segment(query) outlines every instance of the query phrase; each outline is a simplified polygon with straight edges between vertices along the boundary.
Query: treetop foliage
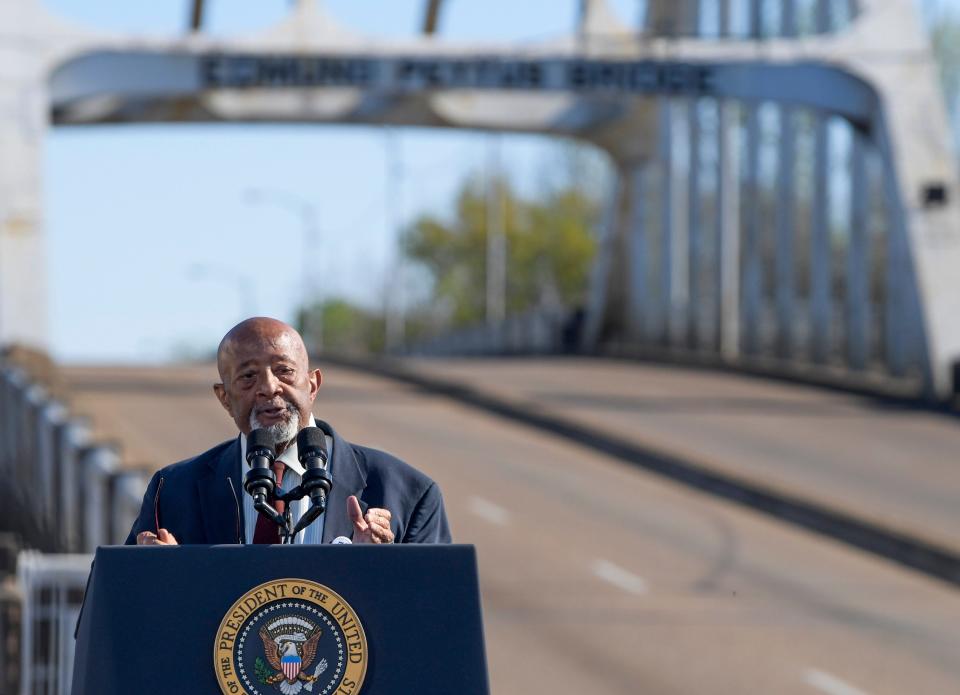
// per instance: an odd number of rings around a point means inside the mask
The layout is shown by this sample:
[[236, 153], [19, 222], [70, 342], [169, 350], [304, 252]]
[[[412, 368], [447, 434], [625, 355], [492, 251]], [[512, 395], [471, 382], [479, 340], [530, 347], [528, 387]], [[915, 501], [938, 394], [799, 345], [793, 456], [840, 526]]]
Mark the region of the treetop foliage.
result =
[[[487, 236], [490, 228], [501, 227], [506, 239], [506, 308], [508, 315], [538, 307], [549, 308], [573, 307], [583, 303], [596, 243], [593, 232], [597, 222], [597, 205], [584, 192], [572, 187], [558, 189], [538, 199], [524, 199], [512, 187], [509, 181], [501, 178], [494, 181], [494, 204], [490, 202], [487, 188], [480, 179], [473, 178], [465, 183], [457, 198], [452, 219], [446, 220], [434, 215], [423, 215], [407, 229], [402, 241], [403, 254], [427, 271], [432, 283], [431, 305], [435, 311], [444, 312], [447, 325], [462, 326], [483, 321], [486, 314]], [[500, 224], [487, 224], [491, 213], [500, 215]]]

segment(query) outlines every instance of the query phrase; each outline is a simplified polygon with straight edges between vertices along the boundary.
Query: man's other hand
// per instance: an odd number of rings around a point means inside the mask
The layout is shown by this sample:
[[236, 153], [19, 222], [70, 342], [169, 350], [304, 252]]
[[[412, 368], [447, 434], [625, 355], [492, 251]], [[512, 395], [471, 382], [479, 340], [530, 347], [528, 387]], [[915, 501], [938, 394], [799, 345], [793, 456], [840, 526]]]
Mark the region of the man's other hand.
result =
[[160, 528], [157, 535], [149, 531], [143, 531], [137, 535], [137, 545], [164, 545], [173, 546], [178, 545], [177, 539], [168, 530]]
[[377, 508], [370, 508], [364, 516], [356, 496], [351, 496], [347, 498], [348, 515], [354, 527], [353, 543], [358, 544], [366, 543], [385, 544], [393, 543], [394, 535], [390, 527], [391, 512], [385, 509]]

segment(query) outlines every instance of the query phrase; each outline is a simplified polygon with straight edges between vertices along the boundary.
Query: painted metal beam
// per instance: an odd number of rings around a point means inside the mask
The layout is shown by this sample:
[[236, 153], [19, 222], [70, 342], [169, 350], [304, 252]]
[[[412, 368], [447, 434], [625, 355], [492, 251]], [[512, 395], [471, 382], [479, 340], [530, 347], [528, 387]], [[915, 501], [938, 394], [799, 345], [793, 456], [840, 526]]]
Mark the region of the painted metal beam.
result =
[[796, 275], [795, 270], [796, 215], [797, 211], [796, 174], [796, 145], [795, 112], [789, 107], [781, 105], [779, 114], [780, 124], [778, 156], [778, 172], [777, 185], [775, 270], [775, 300], [777, 319], [777, 331], [776, 346], [777, 356], [783, 359], [791, 359], [794, 350], [795, 298]]
[[190, 30], [194, 32], [197, 32], [201, 30], [203, 23], [205, 5], [204, 0], [193, 0], [191, 9]]
[[797, 0], [781, 0], [781, 21], [780, 32], [782, 37], [789, 38], [794, 38], [798, 36], [799, 28], [797, 14]]
[[817, 33], [828, 33], [833, 27], [833, 20], [832, 5], [835, 0], [816, 0], [815, 11], [815, 25]]
[[752, 39], [758, 39], [763, 37], [763, 0], [749, 0], [748, 17], [747, 19], [748, 23], [747, 35]]
[[443, 4], [443, 0], [428, 0], [424, 15], [422, 33], [427, 36], [435, 35], [438, 27], [440, 15]]
[[741, 205], [744, 212], [741, 321], [742, 337], [742, 351], [749, 355], [756, 355], [760, 350], [763, 262], [761, 245], [762, 223], [761, 216], [760, 151], [761, 138], [759, 114], [759, 104], [746, 105], [746, 124], [744, 133], [746, 148], [745, 177], [745, 196]]
[[688, 294], [686, 303], [687, 323], [686, 343], [690, 349], [699, 349], [703, 338], [701, 329], [706, 308], [703, 278], [703, 268], [705, 256], [705, 235], [702, 226], [702, 192], [700, 103], [694, 98], [687, 103], [688, 166], [688, 183], [686, 199], [687, 214], [687, 258]]
[[[86, 122], [84, 110], [70, 112], [70, 107], [86, 103], [180, 100], [190, 96], [209, 107], [211, 119], [260, 121], [265, 119], [349, 122], [354, 116], [353, 106], [365, 93], [428, 100], [452, 126], [515, 129], [519, 111], [525, 111], [530, 97], [566, 94], [601, 103], [646, 96], [735, 98], [746, 101], [767, 100], [822, 110], [867, 125], [879, 107], [875, 91], [865, 82], [839, 68], [809, 62], [668, 60], [653, 56], [614, 60], [592, 57], [504, 55], [493, 65], [487, 56], [475, 56], [400, 52], [361, 56], [331, 50], [305, 53], [197, 51], [184, 49], [165, 51], [134, 50], [89, 52], [59, 65], [50, 77], [49, 92], [54, 119], [64, 123], [103, 122], [96, 114]], [[326, 108], [303, 109], [301, 99], [292, 104], [271, 93], [323, 89], [337, 90], [343, 97]], [[553, 111], [548, 108], [528, 126], [540, 132], [553, 132]], [[504, 102], [505, 95], [513, 95], [513, 102]]]
[[850, 238], [847, 250], [846, 281], [846, 310], [847, 362], [852, 369], [859, 371], [866, 369], [869, 360], [870, 328], [870, 258], [869, 227], [870, 209], [869, 185], [866, 163], [868, 143], [863, 132], [854, 131], [852, 136], [851, 161]]
[[718, 102], [718, 181], [716, 227], [716, 270], [717, 290], [716, 294], [717, 310], [719, 316], [717, 341], [720, 353], [725, 360], [734, 361], [740, 354], [740, 281], [740, 145], [738, 121], [739, 109], [735, 102]]
[[731, 35], [731, 0], [718, 0], [718, 33], [720, 38], [729, 38]]
[[671, 344], [673, 321], [673, 302], [675, 270], [675, 193], [675, 183], [673, 135], [674, 126], [671, 100], [661, 97], [658, 136], [660, 145], [659, 156], [661, 165], [660, 210], [660, 284], [658, 297], [659, 338], [665, 346]]
[[830, 353], [832, 329], [832, 292], [831, 284], [833, 263], [830, 234], [830, 217], [829, 121], [823, 113], [814, 115], [814, 149], [812, 221], [810, 257], [810, 356], [813, 362], [820, 364], [826, 363]]
[[[672, 175], [674, 179], [671, 186], [671, 215], [672, 227], [669, 243], [671, 247], [670, 257], [672, 262], [670, 291], [669, 342], [671, 347], [686, 347], [692, 301], [690, 295], [690, 267], [689, 210], [690, 204], [688, 183], [690, 174], [681, 158], [681, 148], [690, 146], [688, 121], [690, 113], [684, 101], [671, 100], [670, 115], [673, 125], [671, 129], [672, 147], [676, 155]], [[685, 173], [688, 180], [682, 179]]]

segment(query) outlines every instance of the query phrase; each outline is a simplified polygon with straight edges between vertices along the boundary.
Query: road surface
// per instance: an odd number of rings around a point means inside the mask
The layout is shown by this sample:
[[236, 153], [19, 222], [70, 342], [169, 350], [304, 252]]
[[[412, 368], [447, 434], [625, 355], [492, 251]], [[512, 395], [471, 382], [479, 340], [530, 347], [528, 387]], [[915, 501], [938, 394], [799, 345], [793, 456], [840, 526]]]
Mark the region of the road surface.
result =
[[[535, 693], [808, 693], [835, 695], [960, 692], [960, 591], [882, 560], [658, 478], [571, 443], [391, 381], [333, 366], [324, 369], [325, 377], [315, 412], [348, 439], [388, 449], [418, 466], [441, 484], [456, 541], [477, 545], [492, 694]], [[196, 453], [237, 433], [210, 391], [216, 369], [207, 365], [175, 368], [72, 368], [65, 371], [76, 411], [90, 415], [99, 434], [122, 442], [128, 464], [155, 467]], [[676, 416], [742, 422], [752, 416], [758, 429], [775, 444], [777, 428], [764, 418], [830, 419], [809, 404], [777, 409], [767, 402], [715, 402], [708, 388], [689, 388], [700, 400], [677, 387], [662, 395]], [[620, 410], [639, 421], [664, 421], [654, 397], [625, 393], [632, 406]], [[565, 370], [549, 374], [530, 371], [556, 391], [575, 392], [580, 376]], [[676, 425], [690, 447], [709, 437]], [[517, 369], [509, 377], [518, 382], [525, 370]]]
[[540, 412], [557, 415], [712, 470], [733, 475], [843, 511], [887, 528], [907, 533], [960, 552], [960, 418], [896, 403], [794, 384], [727, 373], [613, 360], [559, 358], [555, 359], [413, 360], [404, 364], [425, 374], [451, 379]]

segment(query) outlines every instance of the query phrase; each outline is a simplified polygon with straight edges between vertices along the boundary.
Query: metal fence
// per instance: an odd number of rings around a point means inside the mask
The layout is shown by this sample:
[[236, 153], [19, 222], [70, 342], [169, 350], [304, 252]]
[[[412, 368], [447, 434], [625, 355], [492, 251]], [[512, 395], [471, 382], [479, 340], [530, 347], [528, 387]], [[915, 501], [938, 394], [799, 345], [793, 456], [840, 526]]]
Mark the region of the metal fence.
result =
[[93, 552], [99, 544], [122, 543], [136, 516], [146, 482], [142, 471], [121, 470], [118, 452], [110, 445], [93, 442], [89, 423], [68, 413], [67, 408], [19, 368], [0, 362], [0, 477], [7, 486], [5, 502], [0, 507], [0, 530], [15, 533], [23, 547], [35, 549], [19, 554], [14, 594], [20, 597], [19, 629], [10, 621], [2, 621], [0, 639], [12, 640], [19, 631], [20, 664], [6, 666], [0, 680], [11, 694], [10, 681], [19, 670], [19, 692], [25, 695], [69, 694], [74, 650], [73, 633], [83, 596]]
[[451, 330], [440, 335], [416, 342], [406, 349], [407, 354], [435, 356], [450, 355], [473, 355], [552, 354], [575, 351], [578, 346], [582, 312], [558, 310], [553, 311], [535, 310], [507, 317], [501, 322], [487, 323]]
[[71, 689], [74, 649], [74, 633], [82, 604], [88, 575], [91, 567], [92, 555], [60, 554], [45, 554], [29, 551], [20, 554], [18, 561], [18, 578], [23, 600], [21, 640], [21, 695], [69, 695]]
[[92, 552], [98, 545], [122, 542], [138, 511], [145, 482], [142, 472], [120, 470], [119, 454], [112, 445], [92, 442], [90, 427], [86, 421], [69, 415], [66, 408], [15, 366], [0, 365], [0, 440], [5, 444], [0, 450], [0, 474], [14, 492], [11, 503], [0, 509], [0, 526], [19, 534], [27, 547], [56, 552]]
[[693, 37], [725, 39], [762, 39], [806, 37], [837, 32], [847, 28], [862, 10], [860, 0], [646, 0], [642, 28], [647, 35], [662, 37]]

